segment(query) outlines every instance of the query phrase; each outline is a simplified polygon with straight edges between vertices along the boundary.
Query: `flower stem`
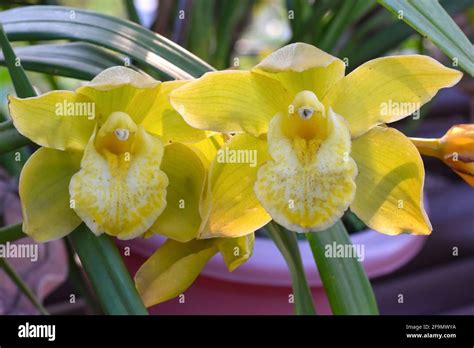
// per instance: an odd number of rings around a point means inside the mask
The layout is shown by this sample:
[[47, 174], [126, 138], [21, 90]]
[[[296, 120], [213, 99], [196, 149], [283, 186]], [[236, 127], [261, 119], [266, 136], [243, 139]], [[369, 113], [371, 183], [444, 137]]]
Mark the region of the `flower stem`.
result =
[[295, 233], [284, 229], [273, 221], [266, 225], [266, 230], [282, 254], [288, 266], [291, 275], [294, 295], [295, 313], [299, 315], [308, 315], [315, 314], [315, 310], [311, 291], [307, 282], [301, 257]]
[[439, 158], [440, 156], [439, 150], [440, 144], [439, 139], [435, 139], [415, 138], [409, 138], [411, 141], [417, 148], [420, 153], [421, 154], [427, 156], [435, 157]]
[[27, 285], [20, 277], [13, 268], [7, 260], [3, 258], [0, 258], [0, 267], [3, 268], [6, 273], [12, 281], [20, 290], [31, 302], [41, 314], [46, 315], [50, 315], [47, 311], [36, 296], [35, 296], [31, 290]]
[[341, 246], [353, 245], [342, 222], [339, 220], [336, 224], [324, 231], [309, 233], [305, 233], [313, 253], [330, 305], [334, 314], [378, 314], [378, 309], [374, 294], [369, 280], [364, 269], [356, 256], [352, 255], [343, 255], [344, 257], [337, 256], [332, 253], [332, 257], [326, 256], [326, 250], [335, 246]]

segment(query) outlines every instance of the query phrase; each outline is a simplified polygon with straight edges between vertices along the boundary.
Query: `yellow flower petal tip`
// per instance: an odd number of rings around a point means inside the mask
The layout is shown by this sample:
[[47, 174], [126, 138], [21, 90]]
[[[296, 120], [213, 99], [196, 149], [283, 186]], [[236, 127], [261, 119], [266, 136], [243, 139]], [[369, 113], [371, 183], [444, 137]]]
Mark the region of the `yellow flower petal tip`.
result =
[[340, 62], [344, 67], [344, 63], [337, 58], [325, 52], [314, 46], [304, 43], [297, 42], [283, 47], [269, 55], [264, 60], [254, 67], [254, 70], [260, 70], [270, 72], [278, 72], [287, 71], [302, 72], [308, 69], [319, 67], [326, 67], [336, 61]]
[[149, 76], [126, 67], [122, 66], [114, 66], [103, 71], [86, 84], [86, 86], [93, 87], [99, 90], [106, 90], [114, 88], [121, 85], [130, 85], [137, 88], [152, 88], [160, 84], [161, 82], [156, 80]]
[[244, 236], [236, 238], [218, 238], [214, 239], [215, 243], [219, 250], [228, 268], [229, 272], [232, 272], [239, 267], [249, 259], [252, 255], [255, 241], [255, 233], [251, 233]]
[[423, 163], [417, 149], [405, 135], [393, 128], [378, 126], [352, 142], [352, 156], [357, 164], [359, 173], [356, 179], [357, 190], [355, 199], [350, 208], [366, 225], [379, 232], [389, 235], [397, 235], [403, 233], [409, 233], [419, 235], [427, 235], [431, 233], [432, 227], [424, 208], [423, 202], [424, 170]]
[[137, 125], [125, 112], [113, 112], [101, 128], [92, 135], [86, 148], [81, 163], [81, 170], [72, 177], [69, 188], [72, 204], [75, 211], [93, 232], [97, 234], [106, 233], [122, 239], [131, 239], [144, 233], [155, 221], [166, 206], [166, 188], [168, 184], [168, 178], [160, 169], [160, 165], [164, 151], [163, 146], [159, 140], [146, 132], [141, 125]]
[[334, 85], [323, 98], [323, 104], [327, 107], [332, 107], [335, 112], [342, 116], [348, 121], [351, 132], [353, 138], [357, 138], [375, 126], [381, 124], [395, 122], [416, 112], [426, 103], [430, 101], [440, 89], [451, 87], [461, 79], [462, 75], [460, 71], [446, 67], [431, 57], [420, 55], [405, 55], [403, 56], [391, 56], [374, 59], [361, 65]]
[[272, 158], [259, 169], [254, 188], [256, 195], [264, 207], [278, 223], [291, 230], [299, 232], [319, 231], [328, 228], [340, 218], [354, 198], [356, 186], [354, 180], [357, 174], [357, 167], [350, 156], [351, 146], [351, 138], [349, 130], [343, 118], [336, 114], [330, 109], [326, 111], [315, 95], [307, 90], [296, 95], [288, 113], [280, 113], [271, 120], [268, 136], [269, 151]]
[[173, 240], [167, 240], [140, 268], [137, 272], [134, 278], [136, 287], [146, 307], [149, 307], [154, 305], [171, 299], [183, 293], [194, 281], [207, 263], [218, 251], [214, 241], [209, 241], [193, 240], [184, 244]]

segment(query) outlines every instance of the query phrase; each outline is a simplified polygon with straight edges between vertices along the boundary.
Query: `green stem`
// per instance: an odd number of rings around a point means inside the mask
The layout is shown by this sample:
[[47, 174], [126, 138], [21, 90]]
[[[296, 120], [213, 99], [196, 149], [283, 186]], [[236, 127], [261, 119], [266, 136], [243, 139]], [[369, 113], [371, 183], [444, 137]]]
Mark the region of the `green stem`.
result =
[[0, 258], [0, 267], [3, 268], [6, 273], [9, 277], [26, 297], [27, 297], [39, 312], [44, 315], [49, 315], [49, 314], [27, 285], [19, 276], [7, 260], [3, 258]]
[[[340, 220], [336, 224], [324, 231], [311, 233], [307, 233], [306, 235], [313, 253], [328, 299], [334, 314], [352, 314], [356, 315], [365, 314], [378, 314], [378, 310], [376, 300], [371, 285], [363, 267], [355, 255], [344, 255], [344, 257], [340, 257], [336, 254], [334, 248], [341, 246], [346, 250], [346, 246], [352, 246], [352, 243], [344, 226]], [[325, 255], [332, 247], [333, 251], [332, 255]]]
[[312, 294], [306, 279], [297, 240], [294, 232], [287, 231], [273, 221], [266, 225], [266, 230], [282, 254], [288, 266], [291, 275], [294, 295], [295, 311], [299, 315], [304, 314], [306, 315], [315, 314], [315, 310], [312, 297]]
[[18, 223], [20, 224], [16, 224], [0, 228], [0, 244], [3, 244], [9, 241], [12, 242], [22, 238], [26, 237], [22, 230], [22, 223]]
[[93, 286], [106, 314], [119, 315], [144, 315], [148, 313], [139, 295], [118, 251], [111, 238], [104, 234], [98, 237], [93, 234], [84, 224], [82, 224], [72, 232], [70, 236], [72, 243]]

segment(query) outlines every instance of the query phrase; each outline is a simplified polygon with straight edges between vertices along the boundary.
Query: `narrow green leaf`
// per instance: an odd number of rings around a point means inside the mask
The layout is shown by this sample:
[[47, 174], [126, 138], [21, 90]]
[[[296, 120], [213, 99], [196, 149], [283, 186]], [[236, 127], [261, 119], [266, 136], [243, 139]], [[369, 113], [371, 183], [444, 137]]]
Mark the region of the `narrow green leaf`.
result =
[[0, 257], [0, 268], [4, 268], [3, 269], [7, 275], [20, 290], [30, 301], [41, 314], [46, 315], [50, 315], [39, 300], [27, 285], [16, 272], [6, 259]]
[[129, 20], [135, 23], [140, 24], [140, 22], [138, 14], [136, 8], [134, 4], [134, 0], [124, 0], [125, 6]]
[[[17, 58], [3, 29], [3, 27], [0, 23], [0, 44], [10, 76], [11, 78], [16, 92], [19, 97], [28, 97], [35, 96], [36, 94], [24, 71], [22, 66], [17, 59]], [[7, 121], [0, 123], [0, 154], [4, 154], [13, 150], [31, 143], [28, 139], [19, 134], [13, 125], [12, 121]]]
[[356, 257], [325, 257], [326, 246], [332, 248], [334, 244], [344, 246], [353, 245], [342, 222], [338, 221], [335, 225], [325, 231], [310, 233], [305, 233], [311, 247], [330, 305], [334, 314], [378, 314], [378, 308], [370, 282], [361, 264]]
[[201, 58], [207, 61], [209, 60], [212, 40], [214, 38], [212, 30], [213, 26], [215, 0], [201, 0], [192, 2], [190, 26], [189, 31], [187, 46], [189, 50]]
[[319, 43], [319, 48], [325, 51], [329, 52], [333, 50], [337, 41], [346, 27], [349, 23], [352, 18], [354, 9], [357, 4], [357, 1], [343, 1], [338, 8], [336, 13], [326, 29], [321, 41]]
[[0, 154], [7, 153], [11, 151], [29, 144], [32, 142], [27, 138], [18, 133], [18, 132], [14, 127], [12, 121], [7, 121], [0, 124]]
[[118, 251], [111, 238], [105, 234], [98, 237], [93, 234], [83, 223], [70, 234], [71, 240], [85, 270], [96, 292], [105, 313], [115, 315], [144, 315], [148, 313], [141, 300], [139, 295]]
[[251, 11], [254, 0], [242, 0], [240, 1], [219, 1], [218, 3], [219, 9], [216, 30], [216, 49], [212, 61], [214, 66], [220, 69], [228, 68], [230, 55], [233, 48], [234, 31], [237, 29], [239, 23], [243, 20], [244, 16], [248, 16]]
[[268, 234], [274, 242], [282, 254], [287, 264], [292, 280], [294, 296], [295, 313], [301, 315], [308, 315], [315, 314], [315, 311], [311, 291], [307, 282], [295, 233], [287, 230], [272, 221], [265, 228]]
[[0, 228], [0, 244], [4, 244], [9, 241], [10, 242], [12, 242], [22, 238], [26, 237], [22, 230], [22, 223], [11, 225]]
[[30, 83], [22, 67], [20, 62], [17, 58], [15, 54], [3, 29], [3, 27], [0, 23], [0, 43], [2, 50], [6, 63], [8, 69], [18, 97], [24, 98], [29, 97], [35, 96], [36, 94], [33, 87]]
[[73, 248], [72, 243], [70, 238], [65, 238], [64, 240], [68, 258], [68, 280], [80, 295], [84, 298], [91, 309], [93, 310], [94, 314], [102, 314], [100, 306], [95, 295], [89, 285], [87, 280], [84, 275], [81, 268], [77, 263], [75, 258], [76, 254]]
[[[356, 28], [354, 33], [339, 54], [340, 57], [348, 57], [350, 63], [349, 70], [352, 70], [361, 64], [365, 62], [385, 54], [390, 50], [394, 49], [416, 32], [413, 28], [407, 25], [402, 21], [398, 20], [393, 23], [393, 16], [387, 11], [378, 12], [367, 21]], [[447, 0], [442, 0], [441, 4], [451, 16], [454, 15], [467, 8], [471, 5], [472, 0], [459, 0], [455, 1]]]
[[474, 76], [474, 47], [469, 40], [437, 0], [379, 0], [379, 3], [385, 7], [421, 34], [429, 39], [456, 63], [472, 76]]
[[[124, 65], [125, 61], [125, 57], [114, 54], [106, 50], [91, 44], [85, 43], [63, 43], [61, 44], [44, 44], [16, 47], [15, 52], [19, 58], [24, 69], [54, 75], [74, 78], [82, 80], [90, 80], [102, 71], [111, 66]], [[5, 65], [5, 58], [0, 54], [0, 64]], [[132, 64], [130, 67], [135, 68]]]
[[175, 43], [135, 23], [119, 18], [75, 8], [56, 6], [28, 6], [0, 12], [0, 20], [3, 24], [6, 32], [12, 41], [41, 40], [57, 40], [62, 39], [87, 42], [119, 52], [128, 56], [140, 67], [148, 67], [165, 74], [170, 78], [187, 79], [200, 76], [213, 68], [206, 63]]

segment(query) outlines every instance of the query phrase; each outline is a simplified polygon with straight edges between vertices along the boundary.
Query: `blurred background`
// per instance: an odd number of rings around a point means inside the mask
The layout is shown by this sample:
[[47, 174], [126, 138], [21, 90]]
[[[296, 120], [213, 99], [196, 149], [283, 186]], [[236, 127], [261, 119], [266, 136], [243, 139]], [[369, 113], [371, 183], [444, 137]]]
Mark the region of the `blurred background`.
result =
[[[364, 0], [148, 0], [123, 1], [119, 0], [9, 1], [1, 0], [0, 10], [33, 5], [59, 5], [85, 9], [133, 21], [177, 43], [218, 69], [248, 69], [277, 48], [293, 42], [310, 43], [344, 60], [349, 72], [368, 60], [385, 55], [404, 54], [426, 54], [449, 66], [452, 62], [429, 41], [374, 1]], [[424, 158], [426, 173], [426, 203], [434, 232], [428, 237], [403, 236], [399, 237], [376, 236], [351, 214], [346, 214], [344, 221], [354, 240], [365, 244], [367, 256], [366, 265], [382, 314], [474, 314], [474, 190], [437, 159]], [[291, 314], [293, 309], [288, 301], [291, 285], [282, 257], [264, 234], [260, 233], [256, 245], [255, 257], [232, 275], [227, 274], [220, 259], [214, 260], [207, 270], [187, 292], [185, 303], [175, 299], [153, 308], [153, 312], [164, 314]], [[11, 263], [40, 299], [44, 299], [46, 308], [53, 314], [88, 314], [101, 312], [90, 292], [81, 282], [81, 267], [63, 240], [40, 245], [40, 260], [35, 263], [12, 259]], [[409, 117], [392, 125], [409, 136], [424, 137], [441, 137], [452, 125], [474, 122], [474, 80], [466, 73], [461, 82], [453, 88], [443, 90], [429, 103], [422, 108], [420, 118]], [[21, 161], [11, 161], [16, 152], [0, 156], [0, 225], [8, 225], [21, 221], [21, 207], [18, 199], [17, 180], [24, 160], [35, 148], [22, 148]], [[26, 43], [15, 42], [17, 53], [22, 60], [34, 85], [40, 93], [55, 89], [75, 89], [81, 80], [34, 72], [34, 66], [28, 67], [28, 55], [35, 54], [22, 48]], [[35, 309], [0, 270], [0, 314], [35, 313]], [[474, 2], [470, 0], [440, 0], [442, 5], [472, 42], [474, 34]], [[124, 258], [133, 273], [161, 241], [139, 241], [131, 247], [132, 253]], [[309, 257], [307, 269], [320, 314], [330, 312], [315, 271], [313, 260], [302, 240], [303, 257]], [[6, 96], [14, 92], [7, 70], [3, 65], [0, 69], [0, 120], [8, 119]], [[266, 268], [259, 265], [260, 257], [271, 255], [272, 265]], [[117, 55], [119, 63], [127, 58]], [[18, 243], [32, 243], [21, 239]]]

